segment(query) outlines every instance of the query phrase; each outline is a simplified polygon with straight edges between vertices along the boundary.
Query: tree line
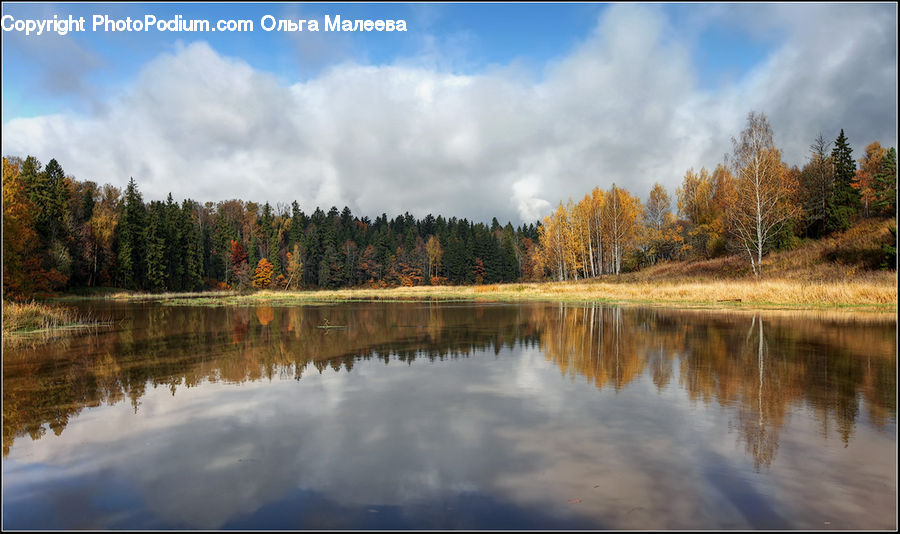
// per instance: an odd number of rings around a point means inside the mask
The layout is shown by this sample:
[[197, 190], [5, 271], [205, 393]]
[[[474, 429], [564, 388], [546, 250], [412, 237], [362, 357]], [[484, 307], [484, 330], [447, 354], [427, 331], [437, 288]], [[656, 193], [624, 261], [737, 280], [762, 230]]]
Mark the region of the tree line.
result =
[[430, 214], [420, 220], [407, 213], [390, 220], [385, 213], [373, 220], [353, 215], [349, 208], [304, 212], [297, 203], [272, 205], [234, 200], [201, 204], [193, 200], [174, 201], [170, 193], [166, 200], [145, 202], [133, 177], [123, 191], [111, 185], [101, 185], [67, 176], [55, 158], [44, 166], [35, 158], [3, 157], [4, 233], [3, 289], [8, 297], [20, 298], [77, 287], [100, 286], [147, 291], [188, 291], [206, 288], [330, 288], [363, 286], [382, 287], [403, 285], [497, 283], [533, 277], [531, 260], [538, 232], [535, 224], [502, 227], [495, 217], [490, 225]]
[[[754, 275], [760, 276], [762, 257], [770, 251], [791, 248], [802, 238], [820, 238], [837, 231], [847, 230], [860, 217], [896, 217], [896, 149], [883, 147], [876, 141], [867, 146], [858, 168], [843, 129], [832, 145], [820, 134], [811, 146], [809, 159], [802, 169], [785, 163], [773, 140], [773, 134], [766, 115], [750, 112], [740, 137], [732, 139], [733, 152], [712, 171], [687, 169], [674, 200], [658, 182], [652, 187], [643, 205], [638, 197], [613, 183], [607, 191], [596, 187], [579, 201], [560, 206], [538, 226], [539, 243], [534, 267], [558, 280], [578, 279], [638, 269], [666, 260], [707, 259], [727, 254], [739, 254], [748, 260]], [[885, 247], [886, 266], [895, 265], [896, 245]]]
[[67, 176], [54, 158], [45, 165], [33, 157], [3, 157], [3, 280], [5, 297], [22, 298], [77, 287], [104, 286], [146, 291], [188, 291], [206, 288], [317, 288], [410, 286], [428, 284], [469, 284], [585, 278], [634, 270], [663, 261], [704, 258], [737, 253], [747, 258], [754, 273], [759, 276], [763, 254], [792, 246], [802, 237], [817, 238], [848, 228], [859, 217], [893, 216], [896, 212], [896, 150], [872, 142], [857, 165], [843, 130], [831, 146], [821, 135], [811, 144], [809, 160], [802, 169], [784, 164], [765, 115], [750, 112], [745, 130], [733, 142], [733, 154], [712, 171], [688, 169], [674, 198], [657, 182], [645, 201], [613, 183], [607, 191], [596, 187], [577, 203], [560, 204], [554, 213], [535, 224], [501, 226], [495, 217], [490, 225], [459, 218], [428, 215], [419, 220], [408, 213], [389, 219], [385, 213], [373, 220], [352, 214], [350, 208], [304, 212], [297, 203], [272, 205], [239, 200], [200, 203], [190, 199], [145, 202], [133, 177], [124, 190]]

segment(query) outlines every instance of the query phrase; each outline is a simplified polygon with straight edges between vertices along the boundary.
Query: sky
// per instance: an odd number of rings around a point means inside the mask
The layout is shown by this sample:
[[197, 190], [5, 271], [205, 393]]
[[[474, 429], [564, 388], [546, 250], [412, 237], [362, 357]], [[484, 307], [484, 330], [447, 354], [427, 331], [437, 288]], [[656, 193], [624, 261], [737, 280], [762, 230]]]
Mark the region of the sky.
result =
[[[88, 31], [34, 35], [2, 30], [2, 155], [37, 158], [45, 164], [53, 157], [76, 179], [123, 186], [133, 177], [145, 199], [190, 198], [203, 202], [236, 198], [285, 205], [296, 199], [303, 210], [349, 206], [357, 216], [440, 214], [487, 222], [532, 223], [572, 197], [576, 201], [595, 187], [608, 188], [614, 183], [644, 199], [656, 181], [673, 196], [686, 171], [723, 162], [751, 111], [766, 113], [786, 163], [802, 166], [818, 133], [832, 141], [843, 128], [858, 159], [871, 141], [897, 146], [897, 7], [895, 3], [705, 4], [430, 4], [296, 4], [292, 3], [44, 4], [2, 3], [4, 20], [86, 17]], [[254, 22], [253, 32], [91, 32], [92, 15], [131, 18], [248, 19]], [[266, 14], [278, 19], [316, 19], [324, 31], [324, 17], [406, 20], [406, 32], [266, 32], [259, 25]]]

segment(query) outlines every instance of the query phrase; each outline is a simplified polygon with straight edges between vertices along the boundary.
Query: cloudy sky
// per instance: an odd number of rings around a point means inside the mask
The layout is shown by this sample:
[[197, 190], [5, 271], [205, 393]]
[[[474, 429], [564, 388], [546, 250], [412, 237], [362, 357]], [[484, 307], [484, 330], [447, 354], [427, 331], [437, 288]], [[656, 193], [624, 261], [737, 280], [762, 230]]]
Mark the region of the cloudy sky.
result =
[[[818, 132], [833, 140], [843, 127], [857, 158], [871, 141], [897, 146], [897, 8], [895, 4], [573, 4], [569, 5], [305, 4], [3, 4], [3, 14], [17, 19], [86, 16], [86, 33], [31, 35], [2, 31], [2, 154], [12, 156], [34, 155], [45, 163], [54, 157], [75, 178], [123, 186], [133, 175], [146, 200], [172, 196], [210, 202], [233, 198], [278, 203], [296, 199], [304, 210], [348, 205], [357, 215], [439, 214], [491, 221], [532, 222], [562, 202], [615, 182], [643, 198], [657, 180], [673, 193], [688, 168], [713, 167], [731, 150], [731, 137], [738, 135], [750, 110], [767, 113], [787, 163], [802, 165]], [[253, 33], [90, 32], [92, 14], [157, 18], [253, 19]], [[259, 21], [265, 16], [324, 20], [324, 16], [406, 20], [408, 32], [264, 32]]]

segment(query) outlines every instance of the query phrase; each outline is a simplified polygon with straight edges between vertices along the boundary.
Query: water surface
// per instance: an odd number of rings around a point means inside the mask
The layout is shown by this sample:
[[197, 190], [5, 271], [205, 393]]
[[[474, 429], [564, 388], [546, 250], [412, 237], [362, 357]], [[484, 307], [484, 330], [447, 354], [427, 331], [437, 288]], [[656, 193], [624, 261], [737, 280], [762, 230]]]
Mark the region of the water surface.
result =
[[30, 348], [5, 348], [3, 360], [3, 527], [9, 529], [448, 528], [663, 529], [721, 528], [896, 529], [896, 319], [824, 318], [807, 314], [733, 313], [547, 304], [358, 303], [319, 306], [218, 308], [88, 302], [94, 313], [121, 319], [112, 329]]

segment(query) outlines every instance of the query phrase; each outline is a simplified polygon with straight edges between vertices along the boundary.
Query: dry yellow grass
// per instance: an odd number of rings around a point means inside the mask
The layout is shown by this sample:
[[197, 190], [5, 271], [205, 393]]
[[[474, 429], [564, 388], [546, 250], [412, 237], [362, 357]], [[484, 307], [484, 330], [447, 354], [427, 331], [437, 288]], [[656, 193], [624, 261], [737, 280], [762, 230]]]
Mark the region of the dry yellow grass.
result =
[[22, 303], [3, 301], [3, 333], [4, 345], [26, 342], [48, 341], [73, 331], [85, 329], [95, 329], [109, 322], [100, 321], [88, 316], [80, 315], [68, 308], [34, 302]]
[[896, 314], [897, 284], [888, 272], [883, 276], [845, 282], [809, 282], [794, 280], [721, 280], [654, 282], [627, 282], [619, 280], [593, 280], [573, 282], [520, 283], [473, 286], [425, 286], [382, 289], [353, 289], [306, 291], [262, 291], [246, 295], [222, 294], [193, 295], [189, 298], [167, 297], [165, 301], [178, 304], [233, 305], [262, 303], [279, 305], [360, 300], [457, 300], [509, 302], [540, 301], [627, 303], [687, 307], [768, 308], [845, 308]]
[[[892, 242], [889, 227], [896, 224], [896, 219], [865, 219], [848, 230], [819, 240], [806, 240], [794, 249], [772, 253], [764, 256], [762, 270], [764, 279], [798, 280], [808, 282], [832, 281], [836, 282], [866, 280], [873, 278], [879, 280], [886, 272], [879, 270], [883, 257], [882, 245]], [[753, 279], [747, 255], [737, 255], [706, 260], [667, 262], [620, 276], [623, 281], [682, 281], [715, 279], [730, 280]]]
[[55, 307], [33, 302], [26, 303], [4, 302], [3, 307], [3, 335], [18, 332], [25, 332], [57, 328], [79, 322], [77, 316], [67, 308]]

